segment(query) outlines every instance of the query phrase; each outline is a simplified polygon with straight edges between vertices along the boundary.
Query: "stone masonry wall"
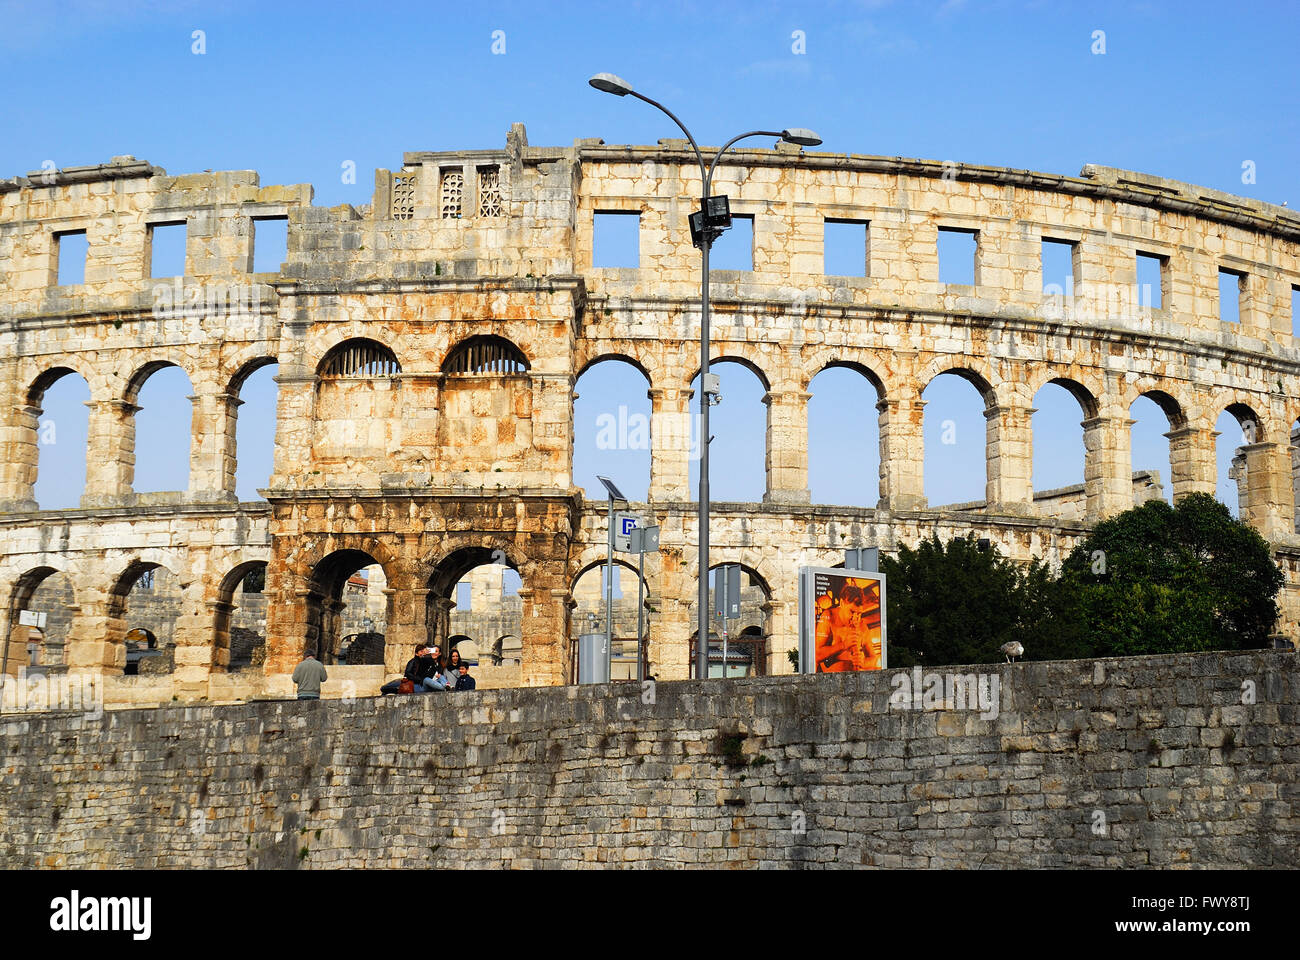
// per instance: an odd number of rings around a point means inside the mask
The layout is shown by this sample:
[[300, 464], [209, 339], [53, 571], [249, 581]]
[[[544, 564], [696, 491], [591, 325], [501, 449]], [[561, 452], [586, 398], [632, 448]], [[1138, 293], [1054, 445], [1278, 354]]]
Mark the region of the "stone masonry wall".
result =
[[10, 718], [0, 729], [0, 867], [488, 867], [632, 865], [959, 867], [1300, 867], [1300, 670], [1293, 654], [1258, 652], [951, 668], [997, 684], [996, 710], [899, 708], [890, 702], [909, 671], [658, 684], [650, 697], [636, 683], [310, 703], [290, 701]]

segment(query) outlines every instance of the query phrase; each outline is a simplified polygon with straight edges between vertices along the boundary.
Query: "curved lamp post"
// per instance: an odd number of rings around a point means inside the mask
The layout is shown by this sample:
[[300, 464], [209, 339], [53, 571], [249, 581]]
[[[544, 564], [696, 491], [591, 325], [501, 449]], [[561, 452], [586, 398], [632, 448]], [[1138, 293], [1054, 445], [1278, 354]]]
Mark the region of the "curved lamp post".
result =
[[719, 149], [707, 166], [695, 139], [683, 123], [662, 104], [635, 91], [626, 81], [611, 73], [597, 73], [588, 82], [595, 89], [618, 96], [630, 95], [655, 107], [668, 116], [682, 130], [696, 155], [702, 178], [700, 247], [702, 260], [701, 291], [700, 433], [699, 504], [699, 558], [698, 619], [696, 653], [696, 678], [705, 679], [708, 675], [709, 604], [708, 600], [710, 495], [709, 488], [709, 410], [716, 396], [709, 386], [709, 256], [711, 245], [717, 234], [708, 224], [707, 210], [713, 176], [721, 156], [738, 141], [755, 136], [770, 136], [802, 146], [816, 146], [823, 142], [814, 132], [801, 128], [790, 128], [779, 131], [751, 131], [732, 138]]

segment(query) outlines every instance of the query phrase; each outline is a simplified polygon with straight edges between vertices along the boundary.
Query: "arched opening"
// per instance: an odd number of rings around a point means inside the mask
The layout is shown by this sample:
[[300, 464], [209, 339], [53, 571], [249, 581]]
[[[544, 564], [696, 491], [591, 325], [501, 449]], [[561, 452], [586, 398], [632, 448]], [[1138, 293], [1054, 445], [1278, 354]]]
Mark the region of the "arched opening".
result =
[[236, 496], [242, 501], [258, 501], [263, 499], [258, 490], [266, 487], [273, 468], [278, 395], [278, 385], [275, 380], [279, 365], [270, 357], [249, 366], [232, 384], [231, 391], [239, 402], [236, 424], [235, 465]]
[[865, 367], [847, 364], [831, 364], [820, 371], [810, 383], [808, 407], [808, 481], [812, 502], [850, 506], [874, 507], [879, 503], [880, 431], [879, 417], [872, 414], [883, 397], [883, 387], [878, 377]]
[[1086, 456], [1083, 421], [1096, 415], [1096, 402], [1084, 388], [1071, 381], [1054, 378], [1039, 389], [1032, 400], [1032, 486], [1036, 507], [1046, 515], [1063, 519], [1082, 519], [1086, 514], [1085, 472]]
[[[760, 502], [767, 490], [767, 412], [763, 402], [768, 386], [755, 370], [746, 363], [735, 359], [721, 358], [710, 362], [710, 372], [719, 376], [721, 401], [710, 410], [710, 433], [714, 436], [710, 448], [710, 500], [716, 502]], [[699, 499], [699, 471], [697, 461], [692, 461], [689, 482], [690, 498]], [[700, 383], [697, 373], [690, 383], [694, 392], [693, 411], [698, 411]]]
[[78, 373], [66, 368], [55, 368], [39, 377], [29, 392], [28, 401], [33, 422], [27, 428], [35, 445], [33, 497], [41, 509], [63, 509], [79, 506], [85, 487], [90, 393], [86, 380]]
[[346, 549], [330, 553], [315, 566], [308, 586], [305, 649], [315, 649], [322, 664], [350, 663], [377, 645], [382, 651], [382, 639], [376, 641], [372, 635], [377, 634], [382, 638], [391, 614], [386, 574], [381, 565], [369, 554], [363, 551]]
[[1135, 504], [1162, 498], [1171, 503], [1173, 499], [1173, 481], [1170, 440], [1168, 434], [1186, 424], [1178, 403], [1169, 395], [1159, 391], [1147, 391], [1135, 399], [1130, 407], [1132, 464], [1135, 476]]
[[[711, 567], [709, 586], [710, 626], [708, 660], [710, 678], [760, 676], [768, 674], [769, 642], [771, 635], [771, 589], [758, 572], [747, 566], [722, 562]], [[727, 617], [723, 617], [720, 611], [720, 578], [727, 579], [726, 567], [739, 566], [740, 603], [735, 604], [730, 585], [727, 589]], [[689, 658], [691, 677], [695, 677], [695, 664], [698, 629], [691, 632]], [[697, 601], [689, 605], [690, 623], [698, 624]], [[736, 578], [733, 574], [729, 582], [733, 585]]]
[[460, 647], [463, 660], [478, 660], [474, 675], [479, 689], [519, 686], [521, 677], [522, 646], [515, 645], [508, 649], [503, 646], [497, 657], [482, 657], [483, 645], [502, 637], [520, 637], [522, 633], [522, 579], [503, 550], [490, 547], [466, 547], [455, 551], [441, 561], [430, 578], [426, 612], [429, 640], [438, 644], [444, 657], [448, 655], [453, 642]]
[[1243, 404], [1235, 403], [1227, 406], [1220, 414], [1215, 424], [1217, 477], [1216, 497], [1227, 506], [1233, 517], [1243, 518], [1247, 512], [1248, 494], [1247, 460], [1245, 453], [1241, 448], [1262, 440], [1260, 421], [1251, 408]]
[[516, 345], [502, 337], [493, 335], [481, 335], [468, 338], [455, 345], [448, 353], [442, 365], [442, 372], [457, 374], [525, 374], [530, 368], [529, 362], [523, 353]]
[[153, 364], [141, 371], [126, 399], [136, 405], [134, 439], [134, 491], [138, 493], [155, 492], [183, 492], [188, 491], [193, 430], [192, 385], [186, 371], [174, 364]]
[[592, 362], [580, 375], [575, 386], [574, 404], [573, 483], [583, 488], [587, 500], [600, 501], [606, 497], [606, 491], [597, 479], [598, 474], [615, 478], [624, 494], [636, 501], [647, 501], [651, 475], [651, 405], [648, 393], [650, 381], [638, 366], [621, 358], [611, 357]]
[[951, 370], [940, 374], [928, 383], [921, 394], [924, 401], [924, 491], [927, 502], [936, 509], [950, 508], [964, 504], [983, 506], [987, 496], [988, 466], [988, 430], [985, 412], [992, 400], [992, 391], [974, 373], [962, 370]]
[[125, 646], [125, 675], [169, 674], [175, 669], [176, 624], [181, 615], [183, 598], [178, 578], [166, 567], [153, 562], [134, 561], [119, 578], [111, 593], [109, 608], [109, 640], [120, 637]]
[[389, 377], [401, 373], [401, 366], [391, 349], [385, 345], [369, 338], [353, 338], [341, 342], [329, 350], [322, 359], [317, 369], [317, 376], [323, 380], [358, 379], [362, 380]]
[[248, 561], [237, 566], [224, 578], [219, 589], [214, 646], [214, 664], [219, 668], [223, 666], [232, 673], [247, 669], [260, 670], [264, 665], [267, 615], [266, 577], [267, 565], [265, 561]]
[[[613, 570], [612, 633], [610, 652], [610, 680], [635, 680], [638, 676], [637, 662], [638, 610], [638, 581], [636, 568], [616, 557]], [[606, 610], [608, 566], [603, 560], [582, 571], [574, 581], [570, 590], [574, 605], [570, 618], [571, 648], [576, 654], [578, 637], [590, 633], [604, 634], [607, 626]], [[649, 635], [649, 618], [646, 612], [641, 621], [643, 642]], [[647, 658], [648, 644], [643, 643], [642, 657]], [[646, 588], [642, 594], [643, 600], [650, 598]], [[648, 669], [644, 676], [651, 675]]]
[[71, 577], [65, 573], [50, 567], [39, 567], [21, 576], [15, 587], [10, 607], [8, 648], [4, 656], [4, 671], [15, 676], [20, 666], [35, 667], [44, 672], [60, 672], [66, 669], [69, 629], [77, 609]]

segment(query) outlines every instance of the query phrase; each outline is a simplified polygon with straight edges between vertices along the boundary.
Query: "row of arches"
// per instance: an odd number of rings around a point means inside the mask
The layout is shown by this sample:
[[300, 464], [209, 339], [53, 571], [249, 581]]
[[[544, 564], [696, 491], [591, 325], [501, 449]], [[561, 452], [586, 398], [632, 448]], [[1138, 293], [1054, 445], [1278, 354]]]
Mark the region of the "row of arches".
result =
[[[761, 409], [775, 398], [794, 397], [793, 418], [803, 420], [805, 436], [789, 433], [781, 439], [806, 446], [805, 484], [814, 502], [875, 507], [881, 464], [883, 414], [872, 416], [893, 400], [883, 379], [864, 363], [832, 359], [810, 378], [806, 391], [774, 391], [762, 368], [747, 358], [722, 356], [716, 360], [725, 402], [713, 412], [716, 460], [734, 467], [721, 473], [714, 498], [756, 502], [772, 491], [772, 412]], [[970, 365], [937, 370], [912, 401], [923, 413], [924, 461], [935, 465], [923, 471], [925, 499], [934, 506], [984, 501], [981, 485], [990, 486], [997, 456], [987, 422], [993, 410], [1017, 403], [1031, 417], [1032, 489], [1034, 494], [1087, 482], [1089, 455], [1085, 424], [1104, 416], [1102, 390], [1048, 370], [1011, 396], [997, 394], [986, 372]], [[206, 488], [233, 486], [238, 499], [255, 499], [271, 468], [276, 402], [274, 359], [261, 357], [245, 365], [220, 398], [234, 423], [234, 408], [253, 401], [222, 450], [201, 454], [192, 389], [184, 370], [167, 360], [147, 363], [130, 379], [118, 407], [133, 423], [124, 436], [133, 492], [193, 489], [190, 465], [198, 459], [231, 479], [204, 477]], [[629, 389], [628, 365], [639, 372], [649, 393], [655, 390], [645, 367], [623, 354], [598, 357], [584, 368], [576, 383], [574, 472], [582, 486], [589, 487], [590, 461], [611, 462], [626, 477], [649, 477], [651, 406]], [[59, 414], [38, 420], [34, 473], [36, 502], [47, 509], [76, 505], [90, 431], [86, 381], [72, 369], [59, 366], [40, 375], [29, 389], [28, 409], [40, 417], [48, 406]], [[1138, 496], [1172, 496], [1174, 481], [1168, 438], [1206, 411], [1192, 413], [1155, 381], [1130, 398], [1132, 469], [1148, 475]], [[1238, 447], [1278, 439], [1289, 447], [1291, 430], [1279, 431], [1247, 403], [1226, 397], [1213, 428], [1217, 434], [1216, 473], [1211, 486], [1235, 513], [1247, 485]], [[383, 378], [402, 372], [393, 350], [371, 339], [351, 338], [329, 349], [317, 365], [318, 384], [333, 379]], [[529, 361], [513, 343], [493, 335], [463, 339], [448, 352], [443, 370], [455, 373], [520, 374], [530, 370]], [[1110, 417], [1125, 398], [1109, 398]], [[696, 474], [691, 471], [689, 496], [695, 497]], [[178, 449], [193, 448], [189, 458], [175, 456]], [[590, 427], [590, 409], [601, 410]]]
[[[195, 646], [194, 634], [182, 638], [181, 621], [194, 618], [195, 598], [204, 594], [209, 669], [216, 672], [260, 671], [265, 663], [271, 597], [265, 560], [245, 560], [230, 567], [210, 589], [182, 582], [184, 573], [156, 560], [135, 558], [103, 585], [75, 580], [71, 572], [44, 565], [27, 570], [12, 585], [8, 606], [9, 639], [6, 667], [11, 674], [20, 666], [48, 671], [66, 669], [74, 643], [95, 633], [118, 653], [105, 666], [128, 674], [169, 674], [178, 667], [177, 646]], [[499, 549], [461, 548], [438, 563], [419, 593], [427, 607], [427, 639], [460, 651], [493, 686], [518, 684], [521, 676], [523, 611], [519, 595], [524, 582], [514, 564], [502, 563]], [[398, 665], [410, 655], [404, 644], [390, 653], [384, 640], [396, 606], [407, 601], [388, 585], [391, 571], [366, 550], [338, 549], [313, 564], [305, 589], [294, 593], [308, 620], [301, 647], [314, 649], [325, 663]], [[718, 623], [710, 638], [713, 675], [739, 676], [767, 673], [772, 590], [755, 569], [744, 566], [739, 617]], [[614, 616], [615, 680], [636, 677], [637, 599], [644, 598], [644, 632], [649, 638], [654, 613], [661, 608], [658, 579], [647, 571], [638, 590], [637, 570], [620, 557], [615, 566]], [[606, 566], [590, 560], [571, 577], [568, 603], [570, 652], [576, 656], [578, 634], [604, 628]], [[650, 673], [655, 669], [647, 645], [641, 649]], [[724, 631], [729, 644], [725, 664], [721, 650]], [[685, 613], [695, 623], [694, 601]], [[79, 616], [92, 620], [78, 629]]]
[[[884, 384], [868, 367], [830, 362], [811, 378], [806, 396], [806, 434], [802, 439], [807, 451], [807, 481], [811, 502], [875, 508], [880, 500], [881, 420], [876, 413], [887, 398]], [[596, 472], [615, 475], [633, 500], [645, 500], [652, 476], [650, 425], [653, 387], [644, 368], [623, 356], [608, 356], [589, 363], [575, 385], [575, 482], [594, 496], [601, 496]], [[976, 371], [958, 368], [940, 372], [918, 390], [923, 422], [924, 496], [932, 507], [984, 501], [993, 459], [987, 423], [989, 410], [1000, 403], [992, 386]], [[721, 380], [722, 403], [711, 411], [712, 496], [715, 500], [760, 501], [770, 489], [771, 435], [771, 386], [751, 362], [723, 356], [710, 364]], [[1032, 489], [1036, 494], [1084, 484], [1088, 474], [1084, 424], [1102, 415], [1102, 400], [1075, 380], [1057, 376], [1041, 383], [1026, 404], [1032, 440]], [[1135, 394], [1124, 413], [1130, 440], [1132, 473], [1147, 475], [1134, 481], [1136, 499], [1172, 498], [1171, 434], [1190, 425], [1185, 407], [1168, 392], [1153, 385]], [[1238, 449], [1265, 439], [1264, 419], [1246, 403], [1226, 402], [1213, 424], [1216, 440], [1215, 490], [1235, 515], [1244, 495], [1244, 477]], [[698, 475], [692, 464], [689, 496], [697, 496]], [[1281, 439], [1287, 445], [1298, 422]], [[698, 375], [689, 386], [698, 390]]]
[[[204, 410], [187, 371], [179, 362], [159, 360], [144, 364], [128, 379], [120, 397], [105, 402], [94, 398], [86, 376], [69, 366], [57, 366], [41, 373], [29, 387], [25, 399], [30, 440], [36, 449], [30, 460], [32, 498], [40, 509], [61, 509], [78, 506], [87, 492], [87, 459], [91, 438], [91, 408], [101, 401], [115, 406], [115, 415], [130, 423], [113, 453], [130, 463], [129, 492], [144, 493], [193, 490], [192, 465], [204, 417], [224, 414], [234, 421], [234, 436], [217, 441], [227, 447], [208, 459], [222, 461], [215, 470], [232, 475], [202, 478], [220, 489], [230, 485], [237, 500], [257, 500], [271, 473], [278, 404], [276, 359], [262, 356], [246, 364]], [[368, 338], [350, 338], [330, 348], [315, 367], [318, 381], [388, 378], [402, 373], [401, 364], [388, 346]], [[474, 336], [458, 342], [447, 354], [442, 370], [455, 374], [521, 374], [531, 367], [520, 348], [499, 336]]]

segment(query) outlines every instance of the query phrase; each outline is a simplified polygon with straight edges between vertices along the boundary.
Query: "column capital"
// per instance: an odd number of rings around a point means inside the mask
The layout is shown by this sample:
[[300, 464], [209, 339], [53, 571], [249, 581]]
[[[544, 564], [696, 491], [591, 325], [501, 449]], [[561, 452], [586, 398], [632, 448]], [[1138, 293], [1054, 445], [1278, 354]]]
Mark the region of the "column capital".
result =
[[812, 394], [801, 390], [770, 390], [762, 397], [762, 402], [769, 405], [773, 403], [786, 404], [804, 402], [811, 398]]

